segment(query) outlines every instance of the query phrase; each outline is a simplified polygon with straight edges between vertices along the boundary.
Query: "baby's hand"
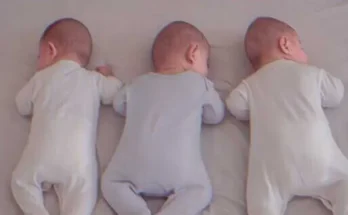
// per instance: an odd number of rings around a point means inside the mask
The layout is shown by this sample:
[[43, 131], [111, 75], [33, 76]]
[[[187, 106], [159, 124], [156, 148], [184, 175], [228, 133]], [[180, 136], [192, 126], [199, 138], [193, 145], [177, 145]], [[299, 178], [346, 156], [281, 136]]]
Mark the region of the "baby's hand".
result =
[[112, 67], [109, 65], [102, 65], [104, 66], [100, 66], [96, 67], [96, 71], [101, 74], [107, 77], [107, 76], [111, 76], [113, 75], [112, 71]]

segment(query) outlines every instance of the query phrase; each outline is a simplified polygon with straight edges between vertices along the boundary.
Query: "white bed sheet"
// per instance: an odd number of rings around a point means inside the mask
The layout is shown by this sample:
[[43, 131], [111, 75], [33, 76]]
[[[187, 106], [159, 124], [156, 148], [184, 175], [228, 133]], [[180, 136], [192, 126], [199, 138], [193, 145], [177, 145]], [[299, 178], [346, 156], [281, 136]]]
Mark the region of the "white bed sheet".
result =
[[[347, 86], [348, 80], [348, 31], [345, 26], [348, 15], [348, 0], [294, 0], [290, 1], [268, 0], [245, 0], [241, 1], [219, 0], [178, 0], [174, 1], [152, 0], [145, 1], [85, 0], [27, 0], [1, 1], [0, 10], [0, 64], [2, 69], [0, 83], [0, 161], [0, 215], [17, 215], [22, 214], [16, 205], [10, 191], [10, 183], [11, 173], [17, 162], [25, 145], [29, 128], [29, 121], [18, 115], [14, 103], [14, 98], [17, 92], [32, 75], [35, 67], [38, 39], [45, 26], [54, 20], [63, 17], [74, 17], [84, 22], [89, 28], [94, 38], [95, 50], [95, 60], [103, 58], [112, 64], [118, 77], [127, 82], [138, 75], [151, 70], [150, 51], [152, 40], [161, 27], [173, 20], [184, 20], [196, 25], [206, 34], [213, 47], [211, 76], [223, 97], [247, 74], [250, 68], [244, 57], [242, 42], [244, 32], [251, 20], [257, 16], [273, 16], [288, 22], [298, 30], [312, 63], [328, 70], [343, 80]], [[228, 115], [223, 123], [217, 126], [204, 127], [202, 137], [204, 158], [214, 186], [215, 197], [212, 206], [206, 210], [205, 215], [245, 215], [245, 183], [248, 147], [248, 127]], [[101, 110], [97, 148], [100, 162], [100, 173], [104, 170], [116, 146], [122, 130], [124, 120], [114, 114], [110, 107]], [[344, 153], [348, 156], [348, 112], [347, 108], [348, 100], [345, 98], [340, 108], [327, 111], [335, 137]], [[294, 200], [289, 206], [287, 215], [320, 215], [331, 214], [317, 201], [307, 198]], [[47, 204], [53, 215], [59, 215], [55, 197], [51, 192], [47, 197]], [[113, 214], [104, 202], [99, 201], [97, 215]], [[153, 208], [158, 208], [162, 201], [150, 201]]]

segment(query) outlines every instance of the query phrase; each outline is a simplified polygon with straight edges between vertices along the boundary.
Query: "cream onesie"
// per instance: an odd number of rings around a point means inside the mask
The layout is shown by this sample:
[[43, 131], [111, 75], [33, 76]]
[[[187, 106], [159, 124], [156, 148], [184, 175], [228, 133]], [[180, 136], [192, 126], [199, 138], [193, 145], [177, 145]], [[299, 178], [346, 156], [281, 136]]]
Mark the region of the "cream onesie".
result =
[[58, 62], [42, 71], [37, 72], [20, 92], [16, 98], [16, 102], [19, 112], [23, 115], [32, 115], [32, 120], [28, 143], [17, 166], [13, 172], [12, 185], [13, 194], [18, 204], [26, 215], [49, 215], [43, 204], [42, 183], [53, 184], [59, 199], [61, 215], [88, 215], [92, 213], [97, 196], [97, 172], [96, 149], [95, 144], [97, 123], [100, 103], [111, 104], [116, 93], [121, 86], [121, 82], [113, 77], [105, 77], [96, 72], [88, 71], [75, 62], [63, 60]]
[[311, 196], [319, 199], [337, 215], [343, 215], [348, 213], [348, 164], [347, 160], [338, 147], [330, 131], [329, 124], [322, 107], [336, 107], [344, 96], [344, 87], [341, 81], [323, 70], [291, 61], [279, 60], [265, 66], [245, 80], [230, 94], [226, 101], [228, 108], [233, 115], [242, 120], [250, 119], [251, 129], [251, 138], [247, 190], [248, 215], [283, 215], [288, 201], [294, 196]]
[[168, 75], [156, 73], [149, 73], [138, 78], [130, 85], [121, 90], [114, 102], [114, 107], [117, 112], [126, 116], [125, 127], [119, 144], [102, 178], [102, 191], [105, 198], [108, 202], [119, 215], [152, 215], [141, 195], [152, 196], [170, 197], [157, 215], [196, 215], [204, 209], [210, 202], [212, 194], [211, 185], [202, 160], [200, 142], [201, 123], [216, 124], [224, 118], [224, 105], [210, 81], [198, 73], [192, 72], [185, 72], [180, 74]]

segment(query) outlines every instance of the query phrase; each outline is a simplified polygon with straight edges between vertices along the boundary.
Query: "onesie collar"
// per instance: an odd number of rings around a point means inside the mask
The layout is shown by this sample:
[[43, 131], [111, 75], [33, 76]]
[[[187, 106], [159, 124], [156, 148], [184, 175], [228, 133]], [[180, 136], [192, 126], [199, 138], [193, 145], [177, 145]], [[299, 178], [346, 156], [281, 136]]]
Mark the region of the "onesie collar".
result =
[[68, 68], [72, 67], [76, 68], [81, 67], [81, 65], [74, 61], [70, 60], [61, 60], [56, 63], [65, 67], [70, 67]]
[[280, 59], [276, 60], [267, 64], [266, 64], [256, 71], [268, 70], [267, 69], [271, 68], [280, 64], [280, 65], [286, 63], [294, 63], [293, 61], [284, 59]]
[[64, 73], [69, 73], [76, 70], [77, 69], [81, 68], [81, 65], [75, 62], [76, 61], [66, 60], [61, 60], [59, 61], [55, 64], [53, 66], [55, 70], [56, 70], [64, 71]]

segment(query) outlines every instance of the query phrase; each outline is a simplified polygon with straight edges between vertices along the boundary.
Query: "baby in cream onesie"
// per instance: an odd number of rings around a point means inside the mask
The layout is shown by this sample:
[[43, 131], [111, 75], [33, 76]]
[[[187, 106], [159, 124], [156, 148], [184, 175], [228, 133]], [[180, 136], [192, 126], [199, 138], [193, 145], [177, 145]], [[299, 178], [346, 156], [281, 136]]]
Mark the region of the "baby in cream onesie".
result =
[[245, 39], [245, 47], [247, 55], [256, 72], [242, 82], [229, 96], [226, 101], [228, 108], [233, 115], [242, 120], [250, 119], [251, 129], [251, 139], [247, 188], [248, 215], [279, 215], [284, 214], [288, 202], [295, 196], [309, 196], [320, 199], [335, 215], [343, 215], [348, 214], [348, 161], [337, 146], [329, 128], [329, 124], [322, 107], [334, 107], [339, 105], [344, 95], [344, 87], [341, 81], [323, 70], [316, 67], [307, 65], [307, 57], [302, 48], [296, 31], [284, 22], [268, 17], [257, 18], [249, 27]]
[[114, 107], [117, 112], [127, 117], [122, 137], [113, 157], [102, 178], [102, 191], [106, 200], [119, 215], [152, 215], [142, 196], [168, 197], [167, 201], [156, 215], [197, 215], [210, 203], [212, 195], [212, 188], [201, 156], [200, 141], [201, 123], [215, 124], [220, 122], [224, 116], [224, 106], [212, 83], [206, 77], [208, 70], [207, 66], [210, 47], [205, 37], [196, 27], [184, 22], [173, 22], [164, 28], [157, 37], [153, 46], [153, 61], [156, 71], [143, 75], [121, 90], [114, 102]]
[[92, 49], [92, 38], [87, 28], [77, 20], [66, 18], [57, 21], [47, 27], [40, 40], [40, 55], [38, 61], [38, 71], [17, 95], [16, 102], [20, 115], [32, 115], [32, 120], [28, 143], [17, 166], [14, 171], [11, 185], [14, 197], [25, 215], [49, 215], [44, 206], [43, 197], [43, 190], [53, 186], [58, 195], [61, 215], [88, 215], [92, 213], [97, 196], [97, 167], [95, 143], [97, 122], [100, 103], [111, 104], [115, 94], [121, 86], [121, 82], [112, 76], [104, 77], [112, 72], [106, 67], [100, 67], [100, 73], [89, 71], [84, 68], [88, 63]]

